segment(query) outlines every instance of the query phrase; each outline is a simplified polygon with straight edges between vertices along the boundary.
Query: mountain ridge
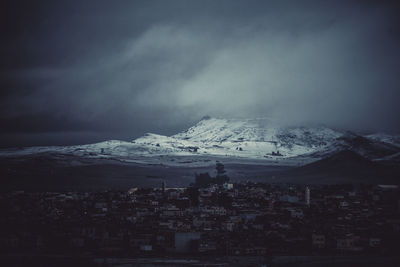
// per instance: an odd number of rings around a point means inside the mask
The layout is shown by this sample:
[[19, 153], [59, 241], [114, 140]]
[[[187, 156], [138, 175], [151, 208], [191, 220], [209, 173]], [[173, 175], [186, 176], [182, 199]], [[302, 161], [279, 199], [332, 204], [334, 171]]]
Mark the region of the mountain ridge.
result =
[[0, 156], [23, 156], [42, 153], [63, 154], [84, 158], [105, 159], [114, 159], [127, 162], [147, 162], [165, 164], [177, 164], [172, 157], [191, 157], [194, 161], [208, 157], [216, 157], [257, 160], [261, 162], [281, 164], [303, 165], [323, 158], [343, 149], [352, 150], [371, 160], [378, 160], [389, 159], [391, 155], [395, 155], [400, 152], [400, 143], [396, 143], [400, 138], [393, 136], [378, 134], [362, 135], [354, 133], [335, 130], [322, 125], [305, 127], [306, 126], [283, 126], [267, 118], [245, 119], [225, 119], [205, 117], [196, 124], [184, 131], [170, 136], [148, 133], [143, 136], [129, 142], [117, 140], [110, 140], [92, 144], [72, 146], [33, 147], [21, 149], [0, 149]]

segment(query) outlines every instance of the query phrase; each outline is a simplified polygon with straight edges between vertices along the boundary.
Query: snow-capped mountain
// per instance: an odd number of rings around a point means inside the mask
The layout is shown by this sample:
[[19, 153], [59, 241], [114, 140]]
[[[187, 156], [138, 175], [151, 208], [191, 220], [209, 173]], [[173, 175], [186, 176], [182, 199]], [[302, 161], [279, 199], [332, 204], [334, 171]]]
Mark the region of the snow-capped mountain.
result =
[[379, 134], [364, 136], [352, 133], [336, 130], [323, 126], [306, 127], [302, 126], [282, 126], [267, 119], [220, 119], [207, 117], [201, 120], [197, 124], [185, 131], [171, 136], [166, 136], [149, 133], [131, 142], [112, 140], [93, 144], [72, 146], [33, 147], [21, 149], [0, 150], [0, 156], [20, 156], [36, 154], [46, 154], [55, 157], [76, 156], [80, 158], [113, 159], [125, 162], [138, 162], [172, 164], [177, 164], [173, 157], [189, 157], [195, 161], [209, 157], [221, 157], [239, 159], [249, 159], [267, 162], [285, 162], [289, 164], [299, 164], [297, 159], [304, 163], [316, 160], [339, 150], [348, 149], [355, 151], [370, 159], [380, 159], [400, 152], [399, 139], [393, 136]]
[[318, 151], [333, 143], [343, 133], [324, 127], [282, 127], [266, 119], [253, 119], [249, 120], [237, 119], [226, 119], [206, 118], [187, 130], [167, 138], [148, 134], [141, 138], [134, 140], [135, 143], [150, 145], [155, 144], [162, 150], [163, 148], [183, 150], [203, 154], [255, 158], [265, 158], [272, 157], [287, 158]]

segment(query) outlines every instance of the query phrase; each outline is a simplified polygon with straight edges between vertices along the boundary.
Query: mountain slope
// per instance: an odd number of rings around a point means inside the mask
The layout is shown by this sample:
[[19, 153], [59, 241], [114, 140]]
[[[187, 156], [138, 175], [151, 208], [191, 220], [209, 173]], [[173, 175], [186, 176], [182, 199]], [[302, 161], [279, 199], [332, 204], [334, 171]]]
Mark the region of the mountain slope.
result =
[[317, 151], [333, 143], [343, 133], [324, 127], [283, 127], [273, 123], [269, 120], [265, 119], [241, 120], [235, 119], [228, 120], [222, 119], [208, 118], [201, 121], [186, 131], [179, 133], [168, 138], [154, 138], [154, 135], [149, 134], [144, 137], [134, 140], [135, 143], [150, 145], [151, 144], [158, 144], [161, 150], [164, 148], [177, 148], [182, 149], [186, 147], [198, 148], [191, 150], [201, 153], [253, 158], [287, 158]]
[[330, 156], [303, 166], [284, 172], [278, 176], [280, 182], [319, 184], [355, 183], [369, 183], [374, 184], [378, 183], [395, 184], [399, 184], [400, 170], [400, 166], [396, 165], [386, 165], [372, 161], [351, 150], [343, 150], [333, 154]]
[[15, 157], [39, 155], [50, 157], [63, 161], [74, 159], [77, 164], [87, 159], [104, 159], [130, 162], [171, 165], [198, 164], [211, 164], [213, 157], [222, 157], [228, 160], [256, 160], [258, 164], [293, 165], [303, 165], [323, 158], [345, 149], [354, 151], [371, 160], [387, 160], [397, 159], [400, 148], [396, 143], [397, 138], [382, 134], [363, 136], [348, 132], [337, 131], [323, 126], [306, 127], [302, 126], [283, 126], [268, 119], [228, 119], [204, 118], [192, 127], [185, 131], [171, 136], [166, 136], [149, 133], [130, 142], [112, 140], [93, 144], [72, 146], [33, 147], [21, 149], [12, 149], [0, 150], [0, 156], [7, 157]]

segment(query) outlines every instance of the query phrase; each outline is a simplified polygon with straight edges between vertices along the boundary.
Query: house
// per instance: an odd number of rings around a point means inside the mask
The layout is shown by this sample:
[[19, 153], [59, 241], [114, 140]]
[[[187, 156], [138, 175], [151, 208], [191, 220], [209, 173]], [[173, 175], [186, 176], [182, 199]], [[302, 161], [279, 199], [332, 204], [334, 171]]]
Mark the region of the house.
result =
[[304, 217], [304, 214], [302, 210], [296, 209], [290, 209], [289, 212], [290, 210], [290, 214], [292, 218], [298, 218], [300, 219]]
[[208, 240], [201, 240], [199, 243], [198, 251], [201, 253], [206, 253], [215, 252], [217, 249], [217, 245], [216, 241]]
[[153, 250], [152, 245], [141, 245], [140, 247], [140, 251], [148, 252]]
[[325, 248], [326, 242], [326, 240], [325, 235], [319, 234], [312, 234], [312, 246], [319, 249]]
[[380, 247], [381, 243], [381, 239], [379, 238], [369, 238], [369, 245], [371, 248], [375, 248]]
[[294, 203], [298, 203], [299, 201], [299, 197], [297, 196], [285, 195], [283, 195], [278, 199], [282, 202]]
[[359, 241], [360, 237], [352, 234], [347, 234], [345, 237], [337, 239], [337, 249], [342, 250], [354, 251], [358, 251], [362, 249], [361, 247], [357, 247], [357, 242]]
[[174, 252], [181, 253], [186, 253], [194, 250], [195, 249], [194, 245], [194, 241], [196, 241], [200, 240], [200, 233], [196, 232], [177, 232], [175, 233]]

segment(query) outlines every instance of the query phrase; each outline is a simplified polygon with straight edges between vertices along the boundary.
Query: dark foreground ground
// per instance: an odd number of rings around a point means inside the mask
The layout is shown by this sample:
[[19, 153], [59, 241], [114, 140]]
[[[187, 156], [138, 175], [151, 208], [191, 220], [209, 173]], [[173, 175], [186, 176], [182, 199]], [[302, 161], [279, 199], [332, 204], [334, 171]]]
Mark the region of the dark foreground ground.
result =
[[[207, 167], [183, 167], [185, 166], [174, 167], [157, 164], [157, 165], [130, 163], [132, 164], [123, 163], [112, 161], [89, 161], [79, 165], [67, 164], [43, 157], [36, 157], [34, 158], [4, 158], [0, 160], [0, 177], [2, 186], [1, 191], [19, 190], [32, 191], [88, 191], [111, 190], [125, 190], [132, 187], [160, 187], [163, 181], [166, 181], [168, 187], [185, 187], [194, 182], [196, 172], [197, 173], [209, 172], [211, 175], [215, 175], [215, 165], [211, 164]], [[225, 167], [232, 182], [236, 182], [250, 180], [260, 182], [264, 182], [276, 180], [276, 175], [281, 172], [290, 169], [286, 166], [271, 166], [257, 165], [249, 163], [241, 164], [231, 164], [227, 163]]]
[[136, 258], [93, 258], [85, 256], [75, 257], [51, 255], [23, 255], [18, 254], [14, 255], [1, 256], [0, 259], [1, 266], [11, 266], [15, 267], [26, 266], [38, 266], [49, 267], [58, 266], [62, 267], [67, 266], [81, 266], [96, 267], [100, 266], [127, 267], [140, 267], [147, 266], [151, 267], [164, 266], [172, 267], [189, 266], [251, 266], [284, 267], [290, 267], [294, 266], [303, 267], [377, 267], [383, 266], [392, 267], [400, 266], [400, 257], [354, 256], [286, 256], [264, 257], [241, 256], [223, 257], [196, 257]]
[[[184, 156], [180, 160], [184, 163], [179, 166], [169, 166], [161, 164], [126, 163], [115, 160], [72, 158], [64, 156], [35, 155], [14, 158], [0, 157], [0, 167], [1, 191], [19, 190], [32, 191], [85, 191], [112, 190], [122, 190], [133, 187], [159, 187], [164, 180], [169, 187], [185, 187], [194, 182], [195, 174], [208, 172], [211, 176], [215, 175], [215, 162], [219, 158], [203, 159], [209, 163], [199, 166], [193, 165], [191, 161], [186, 165]], [[372, 162], [352, 152], [344, 151], [337, 154], [301, 167], [280, 166], [275, 163], [268, 165], [266, 163], [235, 159], [233, 160], [219, 159], [224, 165], [231, 182], [239, 182], [248, 181], [270, 183], [315, 184], [338, 184], [349, 183], [358, 184], [362, 183], [373, 184], [400, 184], [400, 166], [397, 162], [385, 163]]]

